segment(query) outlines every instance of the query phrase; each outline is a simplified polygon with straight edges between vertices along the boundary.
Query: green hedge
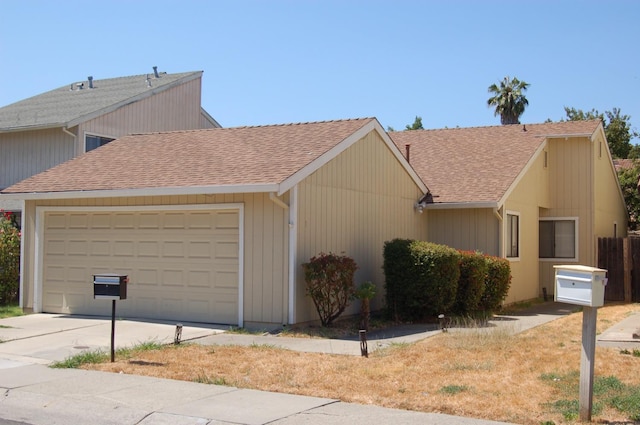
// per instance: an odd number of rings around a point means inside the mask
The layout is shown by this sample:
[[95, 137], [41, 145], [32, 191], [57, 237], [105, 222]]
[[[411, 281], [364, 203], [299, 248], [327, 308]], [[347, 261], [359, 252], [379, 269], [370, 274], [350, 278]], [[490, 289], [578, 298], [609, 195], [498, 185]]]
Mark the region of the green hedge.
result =
[[395, 239], [384, 244], [384, 265], [386, 297], [387, 307], [392, 317], [398, 320], [418, 320], [434, 316], [448, 311], [455, 301], [460, 270], [459, 266], [460, 254], [455, 250], [445, 246], [427, 242], [404, 239]]
[[476, 252], [460, 251], [460, 277], [456, 297], [456, 301], [453, 310], [456, 314], [463, 315], [472, 314], [480, 310], [480, 304], [485, 288], [488, 275], [488, 264], [485, 258], [482, 254]]
[[491, 256], [484, 256], [488, 267], [487, 277], [483, 294], [480, 301], [479, 307], [482, 311], [494, 313], [500, 310], [502, 304], [506, 298], [510, 287], [511, 281], [510, 263], [507, 259]]

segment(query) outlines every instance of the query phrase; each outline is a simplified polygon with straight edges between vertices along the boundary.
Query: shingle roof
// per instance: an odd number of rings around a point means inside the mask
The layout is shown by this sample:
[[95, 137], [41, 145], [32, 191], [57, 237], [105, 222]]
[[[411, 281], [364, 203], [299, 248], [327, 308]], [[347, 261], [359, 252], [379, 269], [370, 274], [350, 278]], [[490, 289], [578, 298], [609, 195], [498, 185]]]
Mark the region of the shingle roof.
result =
[[378, 123], [374, 118], [253, 127], [223, 128], [131, 135], [119, 139], [5, 189], [2, 193], [19, 193], [85, 191], [188, 187], [237, 186], [279, 184], [330, 150], [357, 131], [370, 123]]
[[89, 87], [89, 81], [85, 80], [73, 83], [0, 108], [0, 131], [11, 131], [35, 128], [43, 128], [75, 125], [96, 114], [109, 111], [138, 99], [164, 90], [182, 82], [202, 76], [202, 71], [171, 74], [160, 73], [159, 78], [155, 78], [154, 73], [125, 77], [97, 80], [93, 80], [93, 89]]
[[498, 126], [433, 130], [416, 130], [389, 133], [392, 140], [404, 153], [406, 144], [410, 144], [410, 163], [429, 188], [436, 203], [494, 203], [499, 202], [531, 159], [546, 137], [580, 135], [592, 135], [600, 124], [600, 120], [590, 120], [535, 124]]

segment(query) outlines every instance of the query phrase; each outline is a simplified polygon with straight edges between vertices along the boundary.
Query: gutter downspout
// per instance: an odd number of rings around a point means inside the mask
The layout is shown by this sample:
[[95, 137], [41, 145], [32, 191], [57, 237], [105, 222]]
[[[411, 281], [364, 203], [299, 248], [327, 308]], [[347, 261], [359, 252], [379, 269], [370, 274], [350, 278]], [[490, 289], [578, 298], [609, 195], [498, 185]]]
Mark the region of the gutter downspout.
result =
[[498, 255], [500, 258], [504, 258], [503, 251], [503, 217], [500, 211], [502, 207], [498, 208], [494, 208], [493, 210], [494, 214], [498, 220]]
[[64, 126], [63, 125], [62, 130], [65, 134], [69, 135], [73, 138], [74, 152], [74, 156], [78, 156], [79, 155], [77, 152], [78, 149], [76, 141], [76, 135], [68, 130], [66, 126]]
[[288, 240], [289, 244], [288, 261], [288, 317], [287, 324], [293, 324], [296, 322], [295, 317], [295, 300], [296, 296], [295, 289], [295, 281], [297, 241], [296, 234], [297, 229], [296, 226], [298, 209], [297, 204], [298, 186], [296, 185], [290, 190], [289, 205], [285, 203], [272, 192], [269, 193], [270, 200], [285, 210], [289, 210], [289, 216], [288, 225], [289, 229]]

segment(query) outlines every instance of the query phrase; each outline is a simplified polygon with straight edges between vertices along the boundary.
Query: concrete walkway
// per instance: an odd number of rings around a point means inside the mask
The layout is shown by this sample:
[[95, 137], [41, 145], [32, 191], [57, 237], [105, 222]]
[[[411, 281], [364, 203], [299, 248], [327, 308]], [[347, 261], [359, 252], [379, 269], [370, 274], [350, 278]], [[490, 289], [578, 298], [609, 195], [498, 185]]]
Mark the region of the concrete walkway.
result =
[[[111, 319], [37, 314], [9, 319], [0, 319], [0, 379], [0, 390], [4, 392], [0, 402], [0, 425], [4, 420], [35, 425], [78, 424], [158, 425], [225, 424], [351, 424], [355, 425], [377, 423], [412, 424], [496, 424], [498, 422], [345, 403], [337, 400], [267, 392], [147, 377], [70, 369], [51, 369], [45, 365], [83, 351], [110, 348]], [[204, 344], [268, 344], [294, 350], [352, 355], [360, 355], [360, 344], [358, 339], [331, 340], [263, 335], [226, 334], [222, 327], [183, 323], [182, 339]], [[175, 323], [120, 320], [116, 322], [116, 346], [123, 347], [150, 341], [171, 343], [175, 335]], [[500, 316], [490, 322], [490, 326], [508, 327], [515, 332], [523, 331], [563, 316], [576, 310], [575, 306], [547, 303], [514, 315]], [[371, 351], [396, 343], [408, 343], [426, 338], [440, 331], [424, 325], [416, 325], [370, 334], [368, 344]], [[640, 344], [632, 335], [640, 326], [640, 314], [634, 314], [599, 337], [599, 344]]]

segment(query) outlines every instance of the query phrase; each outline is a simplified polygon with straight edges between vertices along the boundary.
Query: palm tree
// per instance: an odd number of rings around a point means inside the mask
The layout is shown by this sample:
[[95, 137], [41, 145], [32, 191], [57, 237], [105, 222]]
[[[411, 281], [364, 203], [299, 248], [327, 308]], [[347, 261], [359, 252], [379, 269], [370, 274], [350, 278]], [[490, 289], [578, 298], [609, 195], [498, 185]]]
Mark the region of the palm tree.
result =
[[530, 84], [519, 80], [515, 77], [511, 79], [507, 76], [501, 81], [499, 86], [495, 84], [489, 86], [488, 91], [494, 95], [487, 101], [488, 106], [495, 106], [495, 111], [494, 115], [501, 115], [501, 124], [505, 125], [510, 124], [519, 124], [519, 118], [523, 113], [526, 106], [528, 106], [528, 101], [522, 92], [526, 91]]

